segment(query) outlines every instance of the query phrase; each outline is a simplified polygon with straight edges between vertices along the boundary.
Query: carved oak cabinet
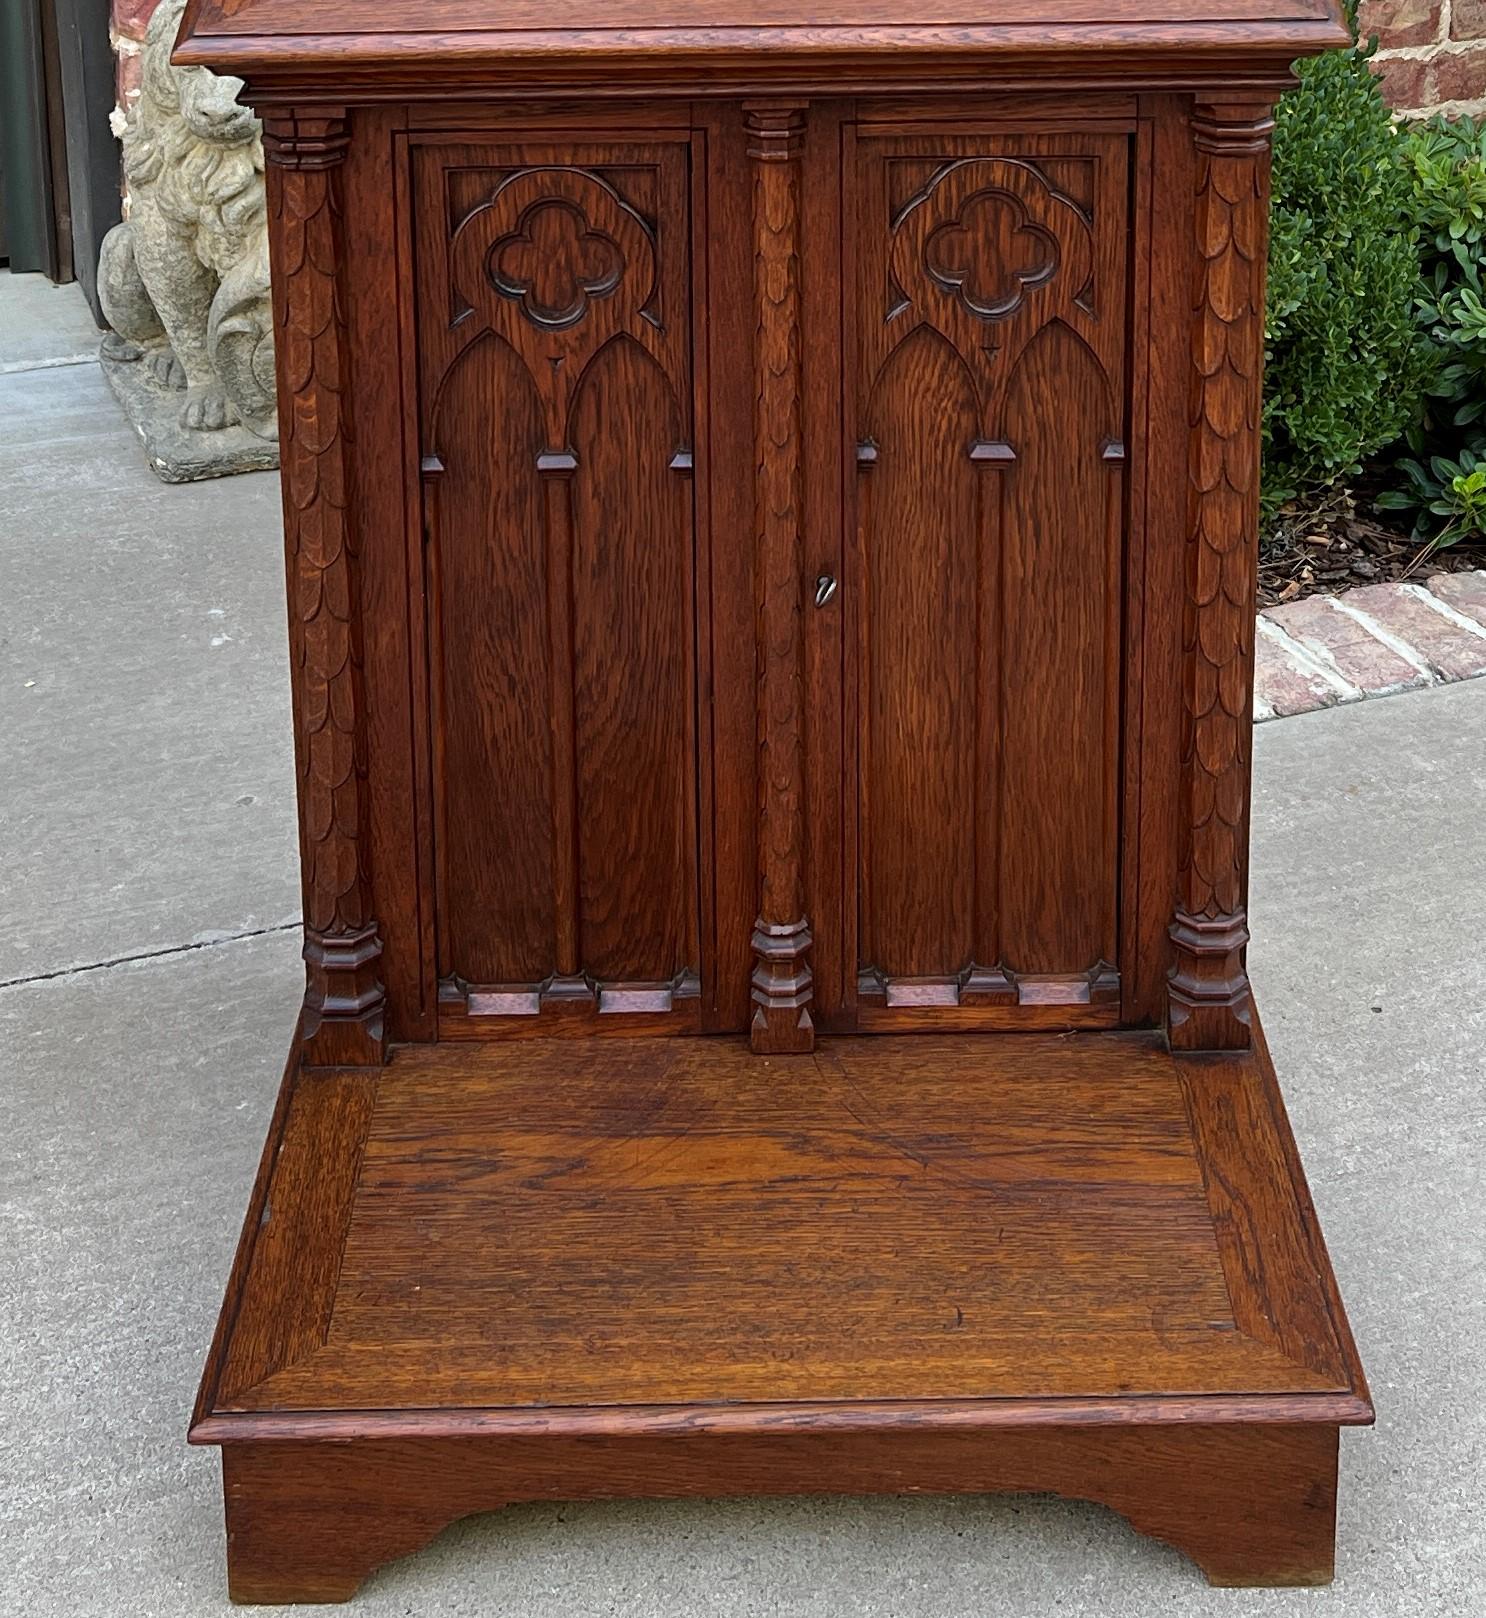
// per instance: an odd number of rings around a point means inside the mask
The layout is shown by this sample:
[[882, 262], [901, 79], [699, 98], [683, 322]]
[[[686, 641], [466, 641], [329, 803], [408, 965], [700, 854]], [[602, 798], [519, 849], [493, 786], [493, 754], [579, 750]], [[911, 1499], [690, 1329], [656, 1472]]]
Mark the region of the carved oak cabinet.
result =
[[1245, 977], [1251, 672], [1269, 128], [1293, 58], [1346, 38], [1329, 0], [821, 0], [731, 9], [718, 0], [191, 0], [177, 59], [240, 74], [267, 130], [308, 989], [190, 1436], [223, 1449], [231, 1591], [239, 1601], [334, 1600], [459, 1516], [529, 1499], [818, 1491], [1048, 1491], [1100, 1501], [1187, 1552], [1214, 1583], [1316, 1583], [1331, 1577], [1338, 1429], [1372, 1414]]

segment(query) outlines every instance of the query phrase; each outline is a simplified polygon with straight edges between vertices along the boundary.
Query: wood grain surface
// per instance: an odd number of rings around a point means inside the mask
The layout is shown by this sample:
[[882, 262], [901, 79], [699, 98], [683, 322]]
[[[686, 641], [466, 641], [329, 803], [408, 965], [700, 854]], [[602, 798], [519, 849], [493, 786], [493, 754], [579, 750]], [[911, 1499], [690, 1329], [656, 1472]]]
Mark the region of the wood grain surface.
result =
[[813, 1045], [811, 935], [805, 904], [805, 713], [803, 521], [804, 474], [801, 262], [803, 107], [793, 103], [746, 103], [744, 108], [752, 182], [755, 515], [754, 538], [758, 705], [758, 830], [760, 907], [752, 938], [753, 951], [751, 1043], [756, 1054], [808, 1052]]
[[684, 93], [766, 93], [791, 85], [841, 93], [840, 68], [879, 86], [912, 77], [923, 88], [942, 88], [947, 74], [983, 74], [988, 63], [1008, 80], [1034, 86], [1051, 70], [1104, 82], [1143, 73], [1172, 83], [1205, 77], [1232, 87], [1245, 76], [1282, 87], [1289, 61], [1299, 54], [1345, 43], [1348, 37], [1334, 0], [1225, 0], [1217, 10], [1205, 10], [1189, 0], [1011, 0], [993, 16], [959, 3], [899, 7], [890, 0], [843, 0], [805, 10], [772, 0], [743, 14], [719, 0], [630, 0], [601, 14], [569, 0], [545, 8], [529, 0], [502, 7], [499, 18], [473, 0], [400, 0], [372, 6], [365, 0], [323, 0], [309, 11], [296, 0], [189, 0], [177, 59], [312, 85], [336, 63], [341, 94], [363, 81], [388, 93], [418, 96], [420, 71], [435, 63], [446, 86], [487, 98], [493, 88], [519, 84], [538, 90], [583, 81], [607, 88], [670, 85]]
[[[599, 9], [589, 0], [555, 0], [545, 7], [532, 0], [504, 0], [497, 18], [478, 0], [442, 0], [421, 6], [405, 0], [319, 0], [309, 13], [293, 0], [197, 0], [192, 26], [232, 34], [354, 33], [374, 23], [387, 33], [488, 30], [496, 22], [503, 28], [544, 28], [731, 27], [743, 22], [735, 0], [621, 0]], [[997, 8], [997, 22], [1045, 29], [1058, 24], [1145, 24], [1189, 20], [1319, 20], [1332, 14], [1326, 0], [1221, 0], [1217, 8], [1207, 9], [1189, 0], [1006, 0]], [[984, 12], [962, 0], [846, 0], [802, 6], [781, 0], [760, 0], [748, 9], [746, 22], [758, 28], [789, 23], [812, 29], [909, 22], [924, 26], [961, 26], [984, 20]]]
[[1015, 1020], [1016, 1008], [1118, 1001], [1119, 751], [1127, 323], [1127, 204], [1131, 143], [1118, 135], [947, 135], [926, 124], [924, 130], [857, 141], [857, 628], [859, 968], [861, 1001], [932, 1026], [931, 1006], [961, 1027]]
[[698, 829], [693, 425], [690, 404], [690, 240], [684, 147], [674, 144], [593, 147], [583, 168], [549, 147], [427, 147], [419, 153], [417, 198], [423, 263], [424, 478], [432, 660], [440, 981], [464, 1033], [473, 1019], [557, 1016], [670, 1012], [680, 978], [702, 979]]
[[1338, 1430], [1373, 1414], [1244, 973], [1252, 591], [1269, 113], [1296, 56], [1345, 37], [1331, 1], [1013, 0], [994, 15], [864, 0], [738, 16], [711, 0], [622, 0], [617, 12], [448, 0], [190, 0], [180, 59], [246, 73], [269, 156], [308, 977], [301, 1019], [190, 1430], [224, 1449], [231, 1592], [240, 1600], [346, 1599], [372, 1566], [415, 1549], [453, 1518], [512, 1500], [817, 1490], [1045, 1490], [1101, 1501], [1190, 1554], [1215, 1583], [1311, 1583], [1331, 1576]]
[[1332, 1578], [1337, 1445], [1335, 1428], [1274, 1425], [1255, 1427], [1003, 1431], [990, 1443], [977, 1433], [766, 1435], [744, 1441], [693, 1435], [683, 1439], [387, 1440], [350, 1445], [270, 1444], [233, 1446], [223, 1452], [231, 1596], [240, 1602], [349, 1600], [373, 1567], [421, 1548], [453, 1519], [521, 1500], [845, 1492], [1040, 1492], [1094, 1500], [1125, 1516], [1136, 1529], [1184, 1550], [1214, 1585], [1316, 1585]]
[[[276, 1231], [255, 1249], [235, 1336], [255, 1340], [313, 1265], [337, 1278], [323, 1342], [293, 1341], [259, 1383], [218, 1400], [222, 1411], [700, 1403], [827, 1399], [908, 1400], [1334, 1392], [1350, 1387], [1315, 1255], [1297, 1222], [1296, 1196], [1277, 1126], [1263, 1111], [1272, 1080], [1252, 1063], [1186, 1070], [1148, 1035], [829, 1040], [809, 1059], [757, 1061], [742, 1041], [607, 1041], [588, 1049], [565, 1041], [397, 1050], [363, 1135], [335, 1136], [308, 1106], [292, 1109], [278, 1156], [292, 1228], [300, 1131], [338, 1156], [319, 1170], [327, 1185], [356, 1165], [350, 1218], [307, 1226], [307, 1249], [276, 1257]], [[1243, 1170], [1221, 1143], [1206, 1156], [1188, 1112], [1219, 1106], [1245, 1106]], [[360, 1083], [319, 1075], [316, 1086]]]
[[343, 117], [270, 122], [265, 132], [270, 227], [275, 265], [274, 302], [283, 492], [307, 977], [302, 1032], [314, 1061], [380, 1063], [385, 1035], [380, 936], [372, 908], [367, 737], [358, 533], [350, 510], [351, 362], [340, 281], [343, 246], [341, 170], [349, 138]]
[[1197, 160], [1196, 230], [1199, 267], [1192, 324], [1192, 412], [1188, 504], [1185, 705], [1180, 892], [1171, 931], [1175, 954], [1169, 995], [1172, 1041], [1184, 1049], [1244, 1048], [1252, 1039], [1252, 997], [1245, 964], [1254, 634], [1260, 463], [1271, 108], [1267, 103], [1198, 105], [1193, 123]]

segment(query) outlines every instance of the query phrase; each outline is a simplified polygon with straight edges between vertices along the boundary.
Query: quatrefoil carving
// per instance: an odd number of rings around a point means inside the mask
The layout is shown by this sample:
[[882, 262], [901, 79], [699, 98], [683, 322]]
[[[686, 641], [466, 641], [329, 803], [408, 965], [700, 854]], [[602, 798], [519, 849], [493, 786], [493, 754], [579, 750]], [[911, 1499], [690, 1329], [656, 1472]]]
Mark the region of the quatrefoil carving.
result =
[[612, 237], [594, 228], [582, 208], [563, 198], [546, 198], [525, 209], [516, 231], [494, 243], [488, 261], [491, 283], [501, 295], [518, 302], [527, 319], [548, 329], [562, 329], [583, 320], [592, 299], [609, 295], [618, 287], [626, 266], [622, 252]]
[[616, 337], [634, 341], [671, 374], [681, 364], [682, 324], [667, 325], [658, 283], [659, 261], [655, 231], [604, 175], [570, 165], [536, 165], [505, 174], [483, 203], [461, 220], [450, 243], [452, 333], [460, 347], [477, 340], [486, 330], [500, 337], [524, 363], [542, 402], [548, 448], [556, 454], [568, 443], [570, 409], [591, 360]]
[[[1087, 341], [1098, 329], [1091, 211], [1052, 184], [1040, 167], [1021, 155], [949, 158], [891, 216], [887, 285], [890, 301], [884, 312], [885, 354], [924, 324], [939, 332], [972, 367], [985, 400], [995, 398], [1028, 344], [1050, 320], [1059, 320]], [[1000, 436], [988, 429], [986, 439]]]
[[1017, 311], [1029, 289], [1046, 283], [1057, 272], [1059, 257], [1058, 242], [1049, 230], [1031, 220], [1021, 199], [1003, 189], [984, 189], [969, 197], [954, 218], [933, 229], [925, 244], [924, 261], [928, 276], [942, 289], [957, 294], [971, 312], [982, 319], [1004, 319]]

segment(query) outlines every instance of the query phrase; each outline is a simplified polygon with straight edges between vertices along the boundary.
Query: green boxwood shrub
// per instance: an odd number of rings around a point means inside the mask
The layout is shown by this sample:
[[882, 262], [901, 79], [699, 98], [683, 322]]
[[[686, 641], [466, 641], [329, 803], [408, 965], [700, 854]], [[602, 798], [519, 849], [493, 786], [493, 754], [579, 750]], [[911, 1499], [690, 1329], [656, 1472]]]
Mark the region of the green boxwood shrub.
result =
[[1266, 398], [1264, 416], [1264, 486], [1266, 507], [1360, 470], [1360, 463], [1397, 439], [1417, 420], [1420, 396], [1432, 359], [1414, 318], [1420, 268], [1419, 232], [1408, 225], [1411, 182], [1400, 159], [1400, 141], [1368, 62], [1375, 40], [1299, 64], [1300, 87], [1282, 100], [1276, 119], [1268, 294]]
[[1413, 513], [1416, 536], [1441, 544], [1486, 533], [1486, 302], [1481, 275], [1486, 257], [1486, 127], [1468, 118], [1437, 118], [1408, 132], [1401, 143], [1401, 162], [1410, 183], [1409, 214], [1420, 230], [1424, 276], [1415, 314], [1434, 354], [1423, 415], [1407, 432], [1408, 453], [1397, 464], [1401, 487], [1379, 496], [1379, 506]]

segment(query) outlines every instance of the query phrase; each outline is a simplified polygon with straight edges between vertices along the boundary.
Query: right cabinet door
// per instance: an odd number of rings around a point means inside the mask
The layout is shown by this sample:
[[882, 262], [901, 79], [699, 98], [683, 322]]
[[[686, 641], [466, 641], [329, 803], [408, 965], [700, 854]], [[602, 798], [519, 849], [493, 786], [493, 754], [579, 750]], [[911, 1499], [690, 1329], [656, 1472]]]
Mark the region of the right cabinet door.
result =
[[1121, 587], [1126, 505], [1130, 139], [1124, 135], [897, 134], [857, 138], [852, 183], [855, 542], [848, 555], [848, 755], [855, 786], [857, 1021], [862, 1028], [965, 1027], [1043, 1022], [1116, 1023], [1119, 1013], [1118, 935]]

